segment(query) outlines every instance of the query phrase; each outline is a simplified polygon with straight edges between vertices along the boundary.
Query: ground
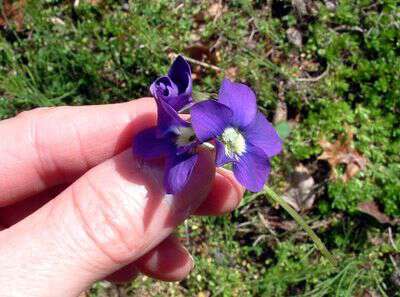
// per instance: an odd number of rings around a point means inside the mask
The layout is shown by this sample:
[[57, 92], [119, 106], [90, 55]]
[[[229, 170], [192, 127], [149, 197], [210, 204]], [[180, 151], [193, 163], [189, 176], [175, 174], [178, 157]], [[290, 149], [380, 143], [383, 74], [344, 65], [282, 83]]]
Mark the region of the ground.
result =
[[88, 296], [317, 296], [400, 296], [400, 173], [400, 2], [395, 0], [330, 0], [254, 1], [246, 0], [224, 1], [123, 1], [89, 0], [73, 1], [47, 0], [28, 3], [24, 1], [4, 1], [0, 25], [0, 120], [24, 110], [44, 106], [94, 104], [119, 102], [149, 95], [149, 85], [157, 76], [166, 72], [175, 54], [181, 53], [192, 59], [192, 63], [196, 98], [215, 97], [223, 76], [249, 84], [256, 91], [260, 110], [275, 124], [284, 141], [284, 152], [273, 160], [273, 170], [269, 185], [297, 210], [339, 260], [338, 268], [329, 264], [314, 247], [310, 239], [289, 216], [263, 193], [255, 194], [247, 193], [240, 207], [231, 214], [222, 217], [190, 219], [177, 231], [195, 257], [196, 267], [187, 279], [179, 283], [162, 283], [141, 277], [128, 285], [116, 286], [103, 282], [96, 284], [87, 292]]

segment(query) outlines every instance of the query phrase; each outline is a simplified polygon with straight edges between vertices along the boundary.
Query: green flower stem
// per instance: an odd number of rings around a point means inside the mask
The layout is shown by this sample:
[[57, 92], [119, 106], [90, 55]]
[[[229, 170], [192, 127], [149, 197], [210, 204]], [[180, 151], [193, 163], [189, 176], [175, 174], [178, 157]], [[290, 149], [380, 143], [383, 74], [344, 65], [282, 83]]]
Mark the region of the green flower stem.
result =
[[315, 245], [320, 251], [329, 261], [332, 265], [337, 266], [337, 261], [333, 256], [327, 249], [324, 244], [321, 240], [315, 233], [307, 224], [303, 219], [285, 200], [275, 193], [272, 189], [267, 186], [264, 187], [264, 192], [271, 198], [287, 211], [292, 217], [305, 231], [313, 241]]

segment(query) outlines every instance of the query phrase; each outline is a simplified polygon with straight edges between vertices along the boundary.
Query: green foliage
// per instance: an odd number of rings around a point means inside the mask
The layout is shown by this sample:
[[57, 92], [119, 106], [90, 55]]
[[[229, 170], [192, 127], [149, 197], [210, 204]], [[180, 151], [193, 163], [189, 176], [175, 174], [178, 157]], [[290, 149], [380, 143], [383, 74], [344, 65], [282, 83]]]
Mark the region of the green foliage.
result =
[[[191, 220], [188, 229], [179, 231], [191, 242], [191, 250], [196, 259], [196, 268], [189, 278], [179, 285], [163, 285], [144, 278], [126, 288], [129, 296], [144, 286], [154, 296], [194, 296], [200, 292], [209, 292], [214, 296], [359, 296], [365, 290], [371, 290], [383, 296], [398, 296], [398, 290], [389, 279], [395, 268], [387, 256], [399, 252], [387, 244], [386, 226], [377, 226], [373, 218], [360, 223], [359, 201], [375, 200], [387, 216], [400, 217], [400, 35], [399, 24], [400, 6], [398, 0], [380, 0], [304, 1], [314, 5], [303, 15], [292, 6], [296, 1], [254, 1], [246, 0], [224, 1], [226, 7], [218, 17], [207, 12], [213, 1], [130, 1], [130, 9], [126, 12], [118, 1], [105, 0], [96, 6], [82, 0], [74, 10], [68, 1], [31, 1], [26, 8], [24, 32], [16, 32], [11, 28], [0, 30], [0, 119], [5, 119], [23, 110], [44, 106], [115, 103], [149, 95], [148, 87], [154, 78], [168, 70], [170, 53], [183, 53], [199, 60], [189, 48], [195, 44], [209, 51], [204, 61], [224, 69], [236, 68], [236, 81], [248, 83], [256, 90], [260, 109], [272, 120], [279, 99], [285, 102], [289, 116], [276, 126], [285, 140], [285, 151], [282, 157], [273, 159], [272, 185], [283, 191], [289, 178], [285, 174], [300, 162], [312, 167], [323, 152], [318, 142], [323, 139], [333, 143], [349, 129], [355, 135], [352, 145], [367, 161], [367, 167], [347, 182], [329, 179], [316, 180], [324, 185], [309, 216], [310, 221], [326, 220], [339, 214], [353, 223], [345, 223], [342, 219], [317, 232], [342, 261], [337, 270], [325, 262], [297, 230], [268, 229], [261, 221], [260, 216], [287, 219], [284, 213], [271, 210], [271, 205], [258, 196], [247, 195], [240, 209], [230, 217]], [[200, 79], [195, 81], [195, 93], [199, 97], [215, 96], [224, 73], [202, 67], [198, 72]], [[292, 44], [287, 35], [288, 28], [297, 28], [301, 34], [303, 45], [300, 49]], [[109, 288], [101, 282], [91, 289], [91, 296], [102, 296]], [[378, 237], [383, 243], [378, 246], [370, 241], [370, 237]], [[206, 250], [195, 248], [206, 242]], [[338, 3], [333, 9], [326, 2]], [[393, 232], [398, 234], [398, 227], [393, 227]]]

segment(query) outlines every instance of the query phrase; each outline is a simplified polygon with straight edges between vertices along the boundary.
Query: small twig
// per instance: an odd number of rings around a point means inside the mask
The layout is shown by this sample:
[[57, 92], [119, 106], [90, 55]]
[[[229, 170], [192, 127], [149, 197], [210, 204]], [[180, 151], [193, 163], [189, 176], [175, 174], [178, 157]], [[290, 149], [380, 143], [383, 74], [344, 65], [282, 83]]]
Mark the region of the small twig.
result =
[[174, 8], [174, 12], [176, 12], [182, 8], [183, 6], [184, 8], [184, 3], [179, 4], [177, 7]]
[[276, 237], [277, 235], [275, 231], [271, 228], [269, 223], [265, 217], [260, 213], [258, 213], [258, 215], [261, 221], [265, 227], [270, 233]]
[[294, 78], [295, 81], [304, 82], [316, 82], [325, 77], [329, 72], [329, 65], [328, 65], [325, 71], [320, 75], [316, 77], [304, 78]]
[[[218, 72], [222, 72], [224, 70], [214, 65], [209, 64], [204, 62], [199, 61], [189, 57], [182, 55], [186, 60], [194, 64], [199, 65], [203, 67], [212, 69]], [[174, 53], [172, 53], [172, 57], [175, 59], [178, 55]]]
[[259, 235], [255, 241], [254, 241], [252, 245], [253, 247], [257, 245], [258, 245], [259, 242], [265, 238], [266, 238], [266, 235], [260, 235], [260, 237]]
[[221, 8], [214, 17], [213, 22], [215, 24], [217, 20], [221, 17], [223, 8], [223, 5], [222, 0], [219, 0], [218, 3], [219, 7], [221, 7]]
[[349, 26], [345, 25], [341, 25], [339, 26], [338, 26], [334, 28], [333, 29], [333, 30], [338, 32], [343, 31], [351, 31], [363, 33], [366, 31], [360, 27], [356, 26]]
[[254, 21], [254, 17], [253, 19], [252, 17], [248, 23], [249, 25], [252, 24], [252, 30], [249, 37], [248, 38], [247, 43], [248, 41], [248, 43], [252, 41], [255, 34], [258, 33], [258, 30], [256, 25]]
[[266, 54], [266, 58], [268, 58], [273, 54], [274, 50], [273, 46], [271, 49], [270, 48]]
[[[397, 247], [394, 241], [391, 227], [388, 227], [388, 238], [390, 243], [395, 250], [396, 251], [397, 251]], [[400, 271], [398, 266], [397, 263], [392, 255], [389, 255], [389, 257], [391, 261], [396, 272], [399, 273]]]
[[397, 247], [394, 241], [392, 232], [392, 228], [390, 227], [388, 227], [388, 235], [389, 241], [393, 248], [397, 251]]
[[223, 39], [221, 34], [220, 34], [217, 39], [215, 43], [210, 47], [210, 52], [212, 52], [221, 46], [222, 42], [222, 38]]

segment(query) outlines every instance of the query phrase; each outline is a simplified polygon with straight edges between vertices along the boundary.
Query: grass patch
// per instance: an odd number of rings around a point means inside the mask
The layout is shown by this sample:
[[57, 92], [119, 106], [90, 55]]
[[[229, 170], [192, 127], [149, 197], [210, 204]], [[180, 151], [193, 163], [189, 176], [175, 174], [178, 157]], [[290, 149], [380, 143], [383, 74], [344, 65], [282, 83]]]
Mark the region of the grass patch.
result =
[[[308, 169], [318, 189], [313, 206], [302, 214], [335, 255], [341, 260], [338, 268], [331, 267], [311, 246], [309, 240], [284, 212], [273, 207], [263, 195], [256, 197], [247, 194], [241, 207], [232, 214], [219, 218], [193, 218], [179, 230], [196, 258], [196, 268], [189, 278], [178, 284], [166, 284], [143, 278], [129, 285], [117, 288], [100, 282], [91, 289], [90, 297], [111, 296], [113, 289], [131, 296], [364, 296], [368, 293], [380, 296], [400, 296], [396, 287], [394, 262], [399, 263], [399, 227], [380, 224], [358, 210], [357, 205], [363, 201], [375, 201], [384, 213], [393, 218], [400, 217], [400, 115], [400, 53], [399, 6], [396, 0], [365, 1], [304, 1], [305, 6], [291, 4], [299, 1], [227, 1], [217, 14], [208, 8], [217, 1], [192, 2], [188, 1], [131, 1], [128, 11], [117, 1], [99, 1], [98, 6], [82, 0], [76, 9], [64, 1], [49, 0], [31, 2], [26, 6], [24, 28], [21, 32], [11, 23], [0, 31], [0, 118], [5, 119], [23, 110], [41, 106], [96, 104], [120, 102], [148, 95], [149, 84], [161, 73], [165, 73], [170, 63], [169, 53], [181, 53], [206, 63], [219, 67], [222, 71], [192, 65], [195, 73], [195, 93], [206, 97], [214, 95], [225, 74], [252, 86], [257, 94], [260, 108], [271, 120], [278, 115], [286, 128], [285, 153], [273, 161], [274, 171], [269, 184], [279, 192], [287, 192], [290, 177], [300, 164]], [[319, 143], [323, 139], [333, 142], [349, 131], [355, 135], [351, 144], [367, 161], [366, 167], [348, 181], [328, 178], [332, 170], [325, 161], [317, 160], [324, 151]], [[288, 34], [288, 29], [294, 29], [301, 35], [301, 46], [295, 44]], [[392, 230], [397, 247], [389, 242], [388, 227]], [[337, 171], [343, 174], [344, 168], [338, 166]]]

